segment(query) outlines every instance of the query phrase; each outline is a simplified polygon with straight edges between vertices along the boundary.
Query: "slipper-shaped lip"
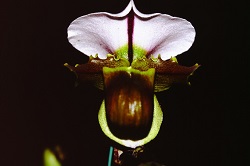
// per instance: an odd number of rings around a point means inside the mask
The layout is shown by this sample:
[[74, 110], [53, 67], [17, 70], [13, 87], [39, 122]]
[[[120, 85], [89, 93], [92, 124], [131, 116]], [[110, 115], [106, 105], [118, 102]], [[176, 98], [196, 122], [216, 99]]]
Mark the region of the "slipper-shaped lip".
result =
[[98, 119], [102, 130], [105, 134], [107, 136], [112, 140], [126, 147], [134, 148], [138, 146], [141, 146], [149, 142], [155, 138], [160, 130], [160, 127], [162, 123], [163, 119], [163, 114], [160, 106], [156, 97], [155, 95], [154, 98], [154, 105], [153, 120], [151, 128], [149, 132], [148, 136], [140, 140], [135, 141], [129, 140], [120, 139], [113, 135], [108, 126], [106, 117], [105, 102], [103, 101], [98, 114]]

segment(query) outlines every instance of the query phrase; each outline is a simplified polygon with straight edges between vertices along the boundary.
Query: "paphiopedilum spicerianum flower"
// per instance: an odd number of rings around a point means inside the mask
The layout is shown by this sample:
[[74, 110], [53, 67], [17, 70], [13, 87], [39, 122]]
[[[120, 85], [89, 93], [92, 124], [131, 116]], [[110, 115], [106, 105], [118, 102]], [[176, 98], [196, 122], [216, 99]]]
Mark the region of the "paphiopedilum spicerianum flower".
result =
[[89, 63], [72, 66], [65, 64], [70, 70], [75, 72], [80, 80], [85, 81], [90, 81], [97, 87], [105, 91], [105, 97], [99, 111], [98, 117], [101, 128], [106, 135], [111, 139], [125, 146], [133, 148], [147, 143], [156, 137], [160, 129], [163, 117], [161, 108], [154, 93], [168, 89], [174, 83], [188, 83], [188, 78], [198, 67], [197, 63], [192, 67], [187, 67], [179, 65], [175, 57], [189, 49], [194, 41], [195, 35], [195, 30], [191, 23], [184, 19], [164, 14], [157, 13], [153, 14], [142, 14], [137, 10], [133, 1], [131, 0], [125, 10], [118, 14], [113, 14], [102, 12], [89, 14], [78, 18], [72, 22], [68, 28], [68, 40], [74, 47], [89, 57]]

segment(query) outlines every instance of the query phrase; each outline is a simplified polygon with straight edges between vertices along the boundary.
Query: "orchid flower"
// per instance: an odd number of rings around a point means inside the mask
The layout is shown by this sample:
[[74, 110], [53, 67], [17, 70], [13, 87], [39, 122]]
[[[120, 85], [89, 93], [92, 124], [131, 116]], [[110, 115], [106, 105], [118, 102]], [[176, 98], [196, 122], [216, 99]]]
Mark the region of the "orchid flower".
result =
[[90, 57], [88, 63], [79, 65], [72, 66], [65, 64], [71, 71], [75, 72], [79, 80], [92, 82], [98, 88], [104, 90], [105, 97], [99, 111], [98, 118], [102, 131], [111, 139], [124, 146], [134, 148], [145, 144], [154, 139], [158, 135], [163, 118], [163, 114], [154, 92], [159, 92], [167, 89], [174, 83], [188, 83], [188, 78], [199, 66], [198, 64], [188, 67], [179, 65], [175, 56], [187, 51], [193, 44], [195, 37], [195, 30], [191, 23], [184, 19], [164, 14], [157, 13], [151, 14], [144, 14], [138, 11], [133, 1], [131, 0], [125, 10], [117, 14], [112, 14], [104, 12], [92, 13], [78, 18], [72, 22], [68, 28], [68, 40], [75, 48]]

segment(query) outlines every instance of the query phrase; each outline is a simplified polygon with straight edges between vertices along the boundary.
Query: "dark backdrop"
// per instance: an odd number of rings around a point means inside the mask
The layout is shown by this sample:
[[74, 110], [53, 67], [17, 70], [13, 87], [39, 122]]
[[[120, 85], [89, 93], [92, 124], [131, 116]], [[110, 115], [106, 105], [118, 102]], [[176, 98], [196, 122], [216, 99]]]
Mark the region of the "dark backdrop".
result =
[[[55, 0], [51, 1], [41, 0], [36, 1], [30, 0], [17, 1], [11, 0], [7, 2], [1, 2], [0, 60], [1, 64], [0, 81], [0, 148], [0, 164], [7, 166], [41, 166], [42, 160], [42, 153], [45, 147], [62, 146], [71, 165], [77, 166], [90, 165], [107, 165], [108, 152], [111, 141], [104, 136], [98, 124], [97, 115], [103, 96], [102, 92], [86, 84], [81, 84], [75, 88], [76, 76], [63, 66], [66, 61], [70, 64], [83, 63], [87, 61], [86, 57], [71, 46], [67, 39], [67, 28], [71, 21], [82, 15], [94, 12], [105, 11], [112, 13], [118, 13], [126, 7], [128, 0], [75, 0], [67, 1]], [[158, 161], [168, 166], [203, 166], [240, 165], [247, 160], [249, 153], [246, 142], [248, 133], [248, 118], [249, 86], [248, 58], [244, 49], [248, 49], [248, 43], [245, 39], [248, 35], [247, 7], [243, 4], [241, 9], [237, 9], [235, 5], [221, 0], [211, 1], [152, 0], [135, 0], [137, 8], [144, 13], [160, 12], [187, 19], [193, 24], [197, 32], [196, 40], [190, 50], [178, 56], [179, 63], [188, 67], [198, 62], [201, 66], [190, 79], [192, 86], [176, 85], [169, 90], [158, 94], [158, 98], [162, 106], [164, 114], [164, 121], [158, 137], [146, 146]]]

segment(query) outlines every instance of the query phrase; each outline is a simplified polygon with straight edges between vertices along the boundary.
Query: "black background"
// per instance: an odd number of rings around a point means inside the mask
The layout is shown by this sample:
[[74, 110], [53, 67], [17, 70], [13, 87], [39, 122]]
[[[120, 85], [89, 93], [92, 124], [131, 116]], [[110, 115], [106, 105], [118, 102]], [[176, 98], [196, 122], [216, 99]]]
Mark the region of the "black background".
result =
[[[121, 12], [128, 5], [128, 0], [93, 0], [49, 1], [41, 0], [35, 1], [29, 0], [19, 1], [11, 0], [7, 2], [1, 2], [0, 60], [1, 64], [0, 81], [0, 144], [0, 165], [11, 166], [42, 166], [42, 153], [45, 147], [62, 146], [68, 160], [73, 166], [94, 165], [107, 165], [108, 152], [111, 142], [102, 132], [98, 124], [97, 115], [104, 94], [93, 87], [83, 84], [75, 87], [76, 77], [62, 65], [66, 62], [72, 65], [86, 62], [88, 58], [72, 47], [67, 41], [67, 28], [71, 21], [82, 15], [102, 11], [113, 13]], [[249, 76], [247, 51], [250, 43], [245, 39], [249, 37], [248, 30], [247, 7], [243, 2], [240, 9], [233, 3], [221, 1], [171, 0], [163, 1], [135, 0], [137, 8], [143, 13], [165, 13], [187, 19], [195, 26], [197, 34], [196, 39], [190, 50], [178, 56], [179, 64], [190, 66], [198, 62], [201, 66], [190, 79], [192, 86], [176, 85], [167, 91], [159, 93], [158, 97], [164, 113], [164, 121], [158, 137], [146, 146], [158, 161], [168, 166], [202, 166], [243, 165], [243, 161], [250, 163], [248, 146], [249, 118]]]

